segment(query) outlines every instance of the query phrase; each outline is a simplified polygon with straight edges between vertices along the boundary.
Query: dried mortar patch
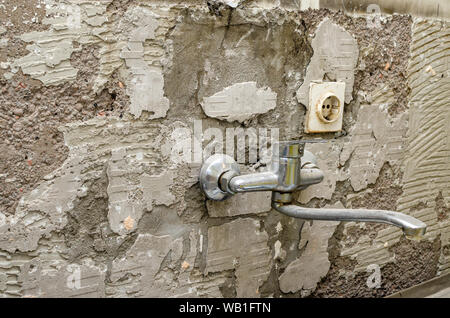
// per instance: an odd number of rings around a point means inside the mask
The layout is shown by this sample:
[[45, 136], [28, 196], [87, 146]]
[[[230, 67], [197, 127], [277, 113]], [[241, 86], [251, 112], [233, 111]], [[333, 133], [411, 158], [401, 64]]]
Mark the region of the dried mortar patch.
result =
[[369, 191], [365, 191], [354, 197], [349, 199], [352, 208], [366, 208], [395, 211], [397, 208], [397, 200], [402, 195], [403, 191], [400, 180], [401, 181], [404, 174], [396, 167], [392, 167], [386, 162], [381, 169], [375, 184], [368, 186]]
[[45, 87], [38, 81], [31, 79], [20, 72], [10, 81], [0, 80], [0, 136], [4, 142], [0, 146], [2, 150], [2, 160], [0, 164], [0, 205], [8, 214], [13, 213], [17, 201], [21, 195], [31, 189], [45, 176], [60, 166], [67, 157], [67, 150], [64, 145], [63, 137], [57, 128], [64, 124], [78, 120], [86, 120], [90, 118], [122, 114], [125, 108], [127, 98], [123, 90], [115, 80], [111, 81], [112, 84], [97, 95], [92, 91], [93, 79], [98, 69], [97, 48], [93, 46], [85, 46], [79, 51], [72, 54], [73, 66], [79, 70], [75, 82], [62, 85]]
[[311, 42], [315, 54], [312, 57], [307, 69], [304, 81], [296, 93], [298, 99], [305, 107], [310, 108], [309, 101], [310, 83], [315, 80], [338, 81], [345, 83], [345, 102], [348, 103], [352, 100], [352, 96], [354, 81], [354, 71], [359, 55], [358, 47], [355, 39], [343, 28], [333, 23], [328, 19], [324, 19], [319, 25]]
[[360, 52], [360, 56], [355, 77], [355, 86], [353, 91], [354, 97], [358, 91], [370, 92], [380, 85], [384, 86], [388, 85], [394, 92], [396, 102], [387, 110], [391, 116], [401, 113], [408, 109], [408, 96], [410, 89], [407, 83], [407, 70], [410, 53], [411, 33], [412, 18], [408, 15], [394, 15], [388, 16], [380, 22], [380, 28], [374, 27], [365, 17], [351, 17], [340, 11], [333, 11], [326, 9], [319, 10], [308, 10], [302, 13], [301, 16], [310, 34], [314, 34], [314, 31], [323, 19], [328, 18], [348, 31], [357, 41]]
[[302, 296], [308, 295], [315, 290], [317, 282], [327, 273], [330, 267], [327, 250], [329, 238], [332, 236], [339, 222], [331, 221], [319, 221], [315, 220], [311, 226], [309, 222], [304, 223], [301, 234], [301, 240], [299, 244], [299, 248], [305, 247], [301, 257], [290, 263], [284, 272], [279, 278], [281, 291], [285, 293], [301, 291]]
[[[199, 119], [208, 118], [200, 106], [203, 100], [239, 83], [255, 82], [258, 88], [267, 88], [276, 94], [276, 106], [273, 110], [254, 119], [244, 120], [244, 125], [251, 127], [279, 127], [281, 139], [288, 135], [299, 136], [298, 127], [302, 125], [304, 112], [298, 108], [294, 95], [297, 77], [301, 77], [312, 53], [304, 35], [301, 31], [302, 26], [292, 21], [279, 25], [273, 21], [259, 25], [244, 17], [233, 14], [229, 22], [226, 17], [216, 17], [217, 22], [213, 23], [203, 16], [194, 21], [187, 13], [183, 17], [183, 23], [176, 25], [169, 38], [173, 41], [173, 60], [164, 77], [165, 93], [171, 103], [167, 119], [176, 120], [192, 117]], [[232, 125], [213, 121], [214, 126], [234, 127]], [[291, 116], [284, 116], [287, 112]]]
[[207, 116], [229, 121], [229, 122], [236, 121], [242, 123], [259, 114], [265, 113], [276, 107], [276, 95], [268, 88], [260, 88], [258, 89], [255, 82], [246, 82], [244, 83], [238, 83], [224, 89], [224, 90], [206, 98], [201, 105]]
[[123, 254], [133, 243], [137, 236], [120, 237], [109, 228], [107, 216], [108, 210], [108, 196], [106, 191], [108, 182], [105, 171], [101, 177], [86, 184], [84, 186], [89, 189], [86, 194], [68, 214], [69, 218], [67, 226], [64, 228], [63, 233], [68, 250], [64, 253], [70, 262], [89, 257], [93, 259], [100, 264], [104, 264]]

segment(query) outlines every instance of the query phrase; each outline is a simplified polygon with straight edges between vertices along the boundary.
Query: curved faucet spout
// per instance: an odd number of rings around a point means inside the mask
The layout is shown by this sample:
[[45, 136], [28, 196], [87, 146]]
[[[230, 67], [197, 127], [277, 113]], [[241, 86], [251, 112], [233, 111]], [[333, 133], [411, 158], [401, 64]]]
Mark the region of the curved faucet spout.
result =
[[286, 205], [272, 201], [272, 207], [279, 212], [292, 217], [310, 220], [346, 221], [383, 223], [396, 226], [402, 229], [405, 235], [412, 238], [419, 238], [425, 234], [427, 225], [423, 222], [411, 216], [396, 212], [383, 210], [350, 209], [325, 209], [307, 208], [294, 205]]

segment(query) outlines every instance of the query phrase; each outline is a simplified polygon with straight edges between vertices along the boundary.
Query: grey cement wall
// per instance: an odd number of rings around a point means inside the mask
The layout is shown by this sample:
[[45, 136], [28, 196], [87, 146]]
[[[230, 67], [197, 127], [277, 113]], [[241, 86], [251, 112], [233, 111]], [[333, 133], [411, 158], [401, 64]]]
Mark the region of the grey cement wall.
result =
[[[406, 14], [383, 15], [375, 21], [367, 16], [326, 9], [309, 10], [307, 1], [229, 1], [227, 6], [220, 1], [115, 1], [28, 0], [0, 2], [0, 295], [6, 297], [167, 297], [304, 297], [383, 296], [450, 272], [450, 128], [447, 107], [449, 100], [450, 29], [448, 19], [414, 17]], [[225, 134], [227, 128], [279, 128], [280, 140], [318, 137], [335, 142], [307, 146], [319, 159], [319, 166], [327, 173], [324, 182], [297, 194], [296, 201], [310, 207], [338, 206], [389, 209], [415, 216], [429, 225], [428, 233], [421, 242], [405, 240], [399, 229], [383, 225], [347, 222], [305, 222], [281, 215], [270, 209], [270, 193], [254, 193], [236, 196], [225, 202], [210, 202], [202, 195], [197, 179], [201, 163], [178, 161], [178, 145], [193, 142], [195, 122], [200, 120], [203, 131], [212, 127]], [[305, 89], [311, 79], [344, 80], [347, 85], [343, 132], [336, 133], [304, 135]], [[263, 171], [267, 163], [261, 155], [256, 164], [242, 164], [242, 171]], [[370, 285], [375, 266], [381, 270], [380, 286]], [[203, 146], [210, 144], [210, 137], [203, 137]]]

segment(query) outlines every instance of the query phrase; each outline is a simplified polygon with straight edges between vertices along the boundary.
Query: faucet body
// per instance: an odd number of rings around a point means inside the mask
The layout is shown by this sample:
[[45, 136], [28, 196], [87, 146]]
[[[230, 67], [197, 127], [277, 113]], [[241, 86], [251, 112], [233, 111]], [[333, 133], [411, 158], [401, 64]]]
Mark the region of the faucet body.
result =
[[273, 148], [273, 156], [270, 171], [241, 175], [237, 163], [230, 157], [226, 155], [213, 155], [203, 164], [200, 174], [200, 185], [209, 199], [216, 200], [223, 200], [232, 195], [239, 193], [257, 191], [272, 191], [272, 208], [279, 212], [292, 217], [304, 219], [367, 222], [385, 223], [402, 228], [405, 235], [410, 238], [418, 238], [425, 234], [426, 224], [410, 216], [397, 212], [381, 210], [351, 209], [324, 209], [306, 208], [291, 204], [293, 200], [293, 192], [304, 189], [311, 185], [319, 183], [324, 179], [324, 173], [319, 169], [314, 154], [304, 150], [304, 146], [307, 141], [289, 141], [276, 144]]

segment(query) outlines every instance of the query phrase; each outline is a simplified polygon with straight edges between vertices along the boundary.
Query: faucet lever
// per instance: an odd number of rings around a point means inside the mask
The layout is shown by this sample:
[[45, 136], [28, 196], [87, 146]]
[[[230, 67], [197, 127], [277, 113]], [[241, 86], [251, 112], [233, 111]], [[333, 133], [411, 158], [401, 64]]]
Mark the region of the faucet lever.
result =
[[200, 173], [200, 185], [208, 199], [220, 201], [225, 199], [234, 194], [244, 192], [265, 191], [292, 192], [301, 189], [313, 184], [320, 183], [323, 179], [323, 173], [316, 165], [316, 160], [314, 155], [308, 151], [304, 151], [304, 143], [325, 142], [321, 140], [301, 140], [295, 141], [280, 142], [274, 145], [272, 149], [273, 153], [271, 167], [270, 171], [241, 175], [239, 166], [230, 156], [223, 154], [215, 154], [208, 158], [203, 164]]

